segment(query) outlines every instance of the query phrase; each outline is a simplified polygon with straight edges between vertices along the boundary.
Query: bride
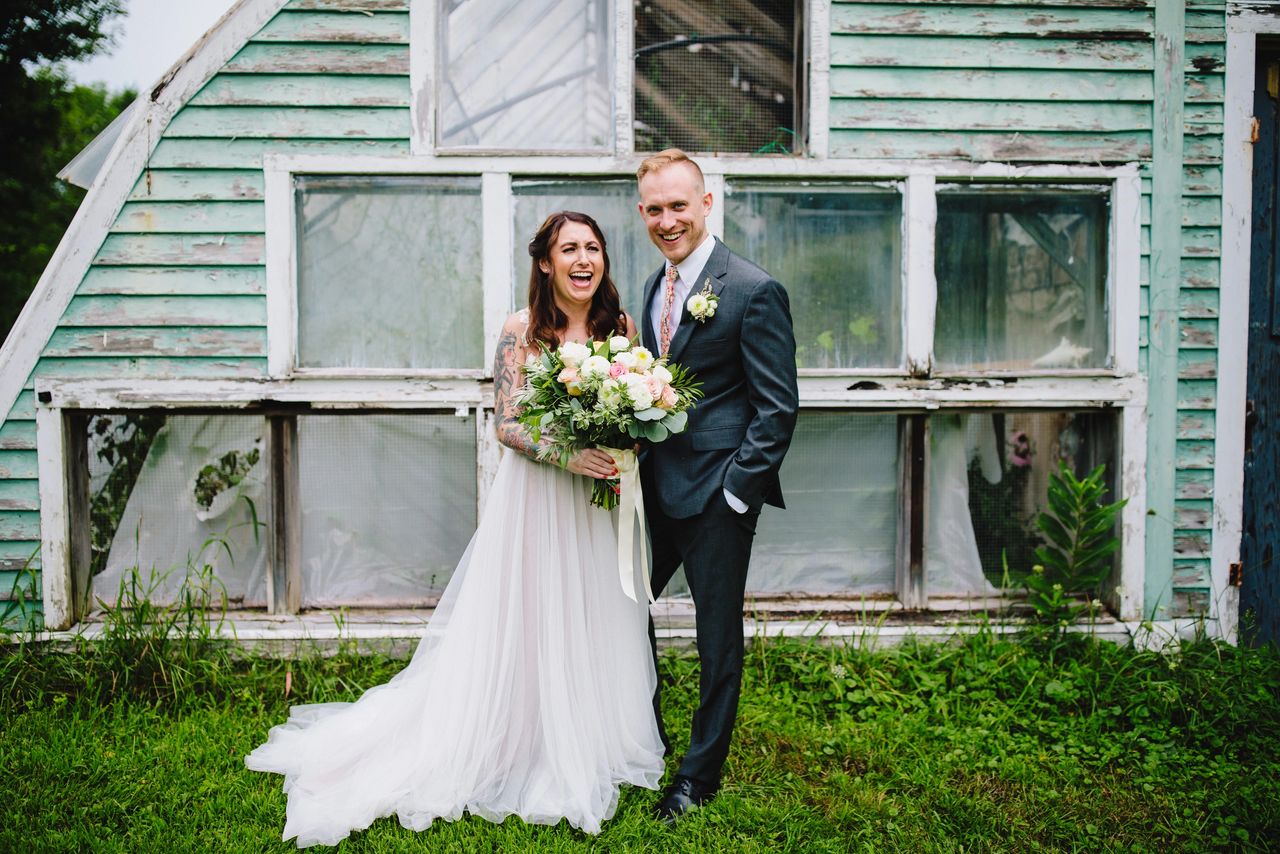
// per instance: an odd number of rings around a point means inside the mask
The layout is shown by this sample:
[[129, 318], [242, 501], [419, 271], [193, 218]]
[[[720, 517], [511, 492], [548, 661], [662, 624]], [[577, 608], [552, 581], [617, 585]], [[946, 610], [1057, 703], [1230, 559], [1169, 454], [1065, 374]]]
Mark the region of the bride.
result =
[[634, 338], [634, 323], [621, 311], [602, 232], [591, 216], [565, 211], [548, 216], [530, 243], [529, 306], [506, 320], [497, 348], [493, 375], [497, 434], [506, 450], [476, 531], [441, 599], [410, 663], [388, 683], [371, 689], [355, 702], [298, 706], [245, 760], [249, 769], [283, 774], [288, 803], [283, 838], [297, 837], [298, 847], [335, 843], [393, 812], [407, 829], [424, 830], [436, 819], [457, 820], [465, 811], [499, 823], [512, 814], [530, 823], [554, 824], [562, 819], [592, 835], [615, 813], [621, 783], [655, 789], [663, 771], [663, 748], [653, 715], [654, 667], [647, 636], [647, 606], [624, 595], [616, 573], [617, 515], [590, 506], [591, 481], [616, 474], [612, 457], [596, 449], [581, 451], [564, 469], [536, 461], [537, 447], [514, 417], [521, 365], [539, 341], [553, 347], [567, 340], [602, 339], [621, 327]]

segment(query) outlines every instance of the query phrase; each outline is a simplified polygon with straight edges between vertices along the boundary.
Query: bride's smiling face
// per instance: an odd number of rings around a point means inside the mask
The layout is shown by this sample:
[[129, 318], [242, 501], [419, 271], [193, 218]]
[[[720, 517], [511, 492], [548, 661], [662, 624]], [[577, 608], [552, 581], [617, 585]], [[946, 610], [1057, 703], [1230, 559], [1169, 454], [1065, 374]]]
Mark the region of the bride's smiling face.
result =
[[556, 302], [565, 308], [588, 305], [602, 281], [605, 270], [604, 252], [600, 240], [590, 227], [582, 223], [566, 220], [552, 242], [548, 259], [539, 261], [539, 266], [543, 273], [549, 275]]

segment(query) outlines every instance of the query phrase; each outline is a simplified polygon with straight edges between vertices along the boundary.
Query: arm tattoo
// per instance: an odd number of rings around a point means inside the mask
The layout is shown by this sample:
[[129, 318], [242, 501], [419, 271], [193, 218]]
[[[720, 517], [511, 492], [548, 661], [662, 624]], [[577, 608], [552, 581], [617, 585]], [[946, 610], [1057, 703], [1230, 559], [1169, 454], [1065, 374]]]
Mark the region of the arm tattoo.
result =
[[496, 432], [498, 440], [505, 446], [534, 459], [538, 458], [539, 447], [518, 422], [518, 408], [515, 401], [516, 394], [521, 384], [520, 353], [516, 335], [508, 330], [504, 330], [497, 344], [494, 366], [494, 397]]

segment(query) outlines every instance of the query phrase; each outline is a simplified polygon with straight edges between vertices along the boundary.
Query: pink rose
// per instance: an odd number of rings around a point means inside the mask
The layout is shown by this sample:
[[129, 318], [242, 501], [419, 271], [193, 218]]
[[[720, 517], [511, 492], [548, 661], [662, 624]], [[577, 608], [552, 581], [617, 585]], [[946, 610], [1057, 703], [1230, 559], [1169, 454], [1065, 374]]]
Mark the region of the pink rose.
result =
[[628, 370], [626, 366], [619, 362], [615, 362], [610, 365], [609, 372], [609, 376], [615, 380], [628, 372]]
[[562, 383], [566, 384], [579, 382], [580, 378], [576, 368], [567, 367], [562, 370], [558, 376], [558, 380]]
[[647, 387], [652, 397], [656, 400], [661, 399], [663, 391], [666, 386], [662, 381], [652, 376], [646, 376], [645, 381]]
[[678, 400], [677, 394], [671, 386], [668, 385], [663, 388], [660, 399], [660, 405], [662, 408], [671, 409], [677, 404]]

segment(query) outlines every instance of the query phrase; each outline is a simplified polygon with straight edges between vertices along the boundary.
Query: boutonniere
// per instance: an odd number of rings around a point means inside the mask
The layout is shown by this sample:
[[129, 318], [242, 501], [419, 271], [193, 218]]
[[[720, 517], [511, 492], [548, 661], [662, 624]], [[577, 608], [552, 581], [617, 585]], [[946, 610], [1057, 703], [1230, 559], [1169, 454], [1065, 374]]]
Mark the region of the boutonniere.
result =
[[704, 323], [715, 314], [719, 298], [712, 290], [709, 276], [704, 282], [702, 290], [690, 296], [687, 302], [686, 306], [692, 317], [700, 323]]

